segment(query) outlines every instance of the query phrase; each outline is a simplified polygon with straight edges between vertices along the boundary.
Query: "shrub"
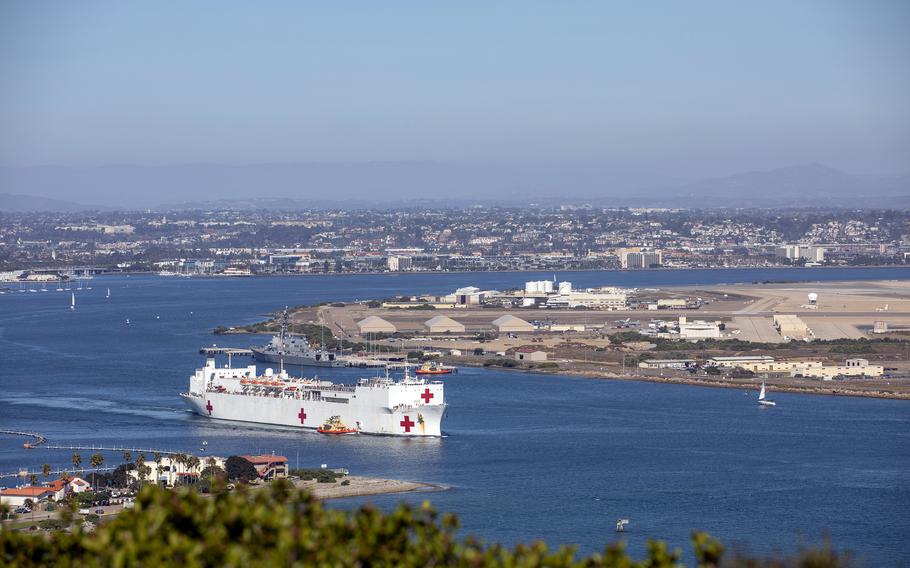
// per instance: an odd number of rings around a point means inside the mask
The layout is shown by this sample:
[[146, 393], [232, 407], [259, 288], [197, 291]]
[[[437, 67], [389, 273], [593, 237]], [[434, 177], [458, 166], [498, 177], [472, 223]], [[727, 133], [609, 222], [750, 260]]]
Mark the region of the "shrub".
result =
[[320, 483], [333, 483], [338, 479], [344, 477], [344, 473], [338, 473], [328, 469], [318, 468], [320, 469], [295, 469], [290, 471], [290, 474], [298, 477], [304, 480], [315, 480]]
[[[572, 546], [551, 549], [542, 541], [512, 548], [457, 536], [458, 519], [451, 515], [439, 515], [426, 501], [419, 509], [403, 504], [387, 514], [369, 505], [353, 511], [326, 509], [306, 493], [292, 491], [288, 483], [276, 482], [261, 490], [220, 493], [207, 498], [186, 489], [173, 492], [149, 485], [141, 492], [135, 506], [89, 533], [77, 527], [71, 532], [61, 531], [45, 534], [0, 530], [0, 561], [5, 565], [25, 567], [50, 566], [249, 566], [253, 567], [304, 566], [471, 566], [481, 568], [499, 566], [522, 566], [628, 568], [634, 566], [668, 568], [680, 566], [680, 553], [661, 542], [649, 541], [645, 558], [638, 562], [628, 556], [623, 543], [609, 545], [600, 553], [578, 559]], [[694, 533], [692, 539], [695, 561], [700, 567], [807, 566], [818, 568], [851, 566], [851, 558], [826, 548], [802, 551], [790, 558], [762, 559], [739, 556], [726, 557], [723, 545], [704, 533]]]

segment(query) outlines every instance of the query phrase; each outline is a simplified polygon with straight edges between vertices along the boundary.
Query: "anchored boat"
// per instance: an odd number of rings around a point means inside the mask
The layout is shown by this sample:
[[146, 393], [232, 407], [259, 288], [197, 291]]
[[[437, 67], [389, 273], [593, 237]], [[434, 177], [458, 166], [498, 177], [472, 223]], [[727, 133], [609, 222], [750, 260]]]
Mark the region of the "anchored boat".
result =
[[315, 349], [304, 336], [293, 336], [288, 333], [288, 314], [286, 308], [281, 318], [279, 334], [271, 339], [269, 343], [260, 347], [255, 347], [251, 349], [254, 359], [259, 361], [283, 364], [306, 366], [333, 367], [341, 367], [346, 366], [346, 362], [338, 358], [335, 353], [322, 349]]

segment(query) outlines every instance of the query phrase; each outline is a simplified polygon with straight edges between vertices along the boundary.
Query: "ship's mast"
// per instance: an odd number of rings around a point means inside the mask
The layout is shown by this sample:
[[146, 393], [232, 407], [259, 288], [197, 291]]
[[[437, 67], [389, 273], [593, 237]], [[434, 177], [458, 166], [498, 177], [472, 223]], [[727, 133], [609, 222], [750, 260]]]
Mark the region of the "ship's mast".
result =
[[283, 312], [280, 322], [279, 340], [283, 343], [285, 339], [287, 330], [288, 316], [288, 307], [286, 306]]

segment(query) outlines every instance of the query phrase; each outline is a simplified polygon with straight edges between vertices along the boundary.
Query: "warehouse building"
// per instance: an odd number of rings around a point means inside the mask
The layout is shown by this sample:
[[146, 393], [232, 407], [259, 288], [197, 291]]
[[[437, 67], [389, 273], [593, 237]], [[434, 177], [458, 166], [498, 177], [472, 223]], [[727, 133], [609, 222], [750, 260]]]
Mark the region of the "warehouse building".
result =
[[782, 337], [791, 339], [800, 340], [811, 339], [814, 337], [812, 331], [804, 321], [796, 315], [788, 314], [778, 314], [773, 316], [773, 322], [775, 327]]
[[465, 326], [461, 323], [451, 318], [444, 316], [436, 316], [424, 322], [424, 326], [429, 333], [465, 333]]
[[541, 362], [547, 360], [547, 352], [529, 347], [523, 347], [516, 350], [514, 354], [516, 361], [522, 361]]
[[365, 334], [384, 333], [394, 333], [398, 330], [393, 324], [384, 319], [377, 316], [370, 316], [357, 323], [361, 335]]
[[493, 321], [492, 325], [496, 328], [499, 333], [508, 333], [531, 332], [535, 330], [534, 326], [528, 322], [515, 316], [506, 314]]

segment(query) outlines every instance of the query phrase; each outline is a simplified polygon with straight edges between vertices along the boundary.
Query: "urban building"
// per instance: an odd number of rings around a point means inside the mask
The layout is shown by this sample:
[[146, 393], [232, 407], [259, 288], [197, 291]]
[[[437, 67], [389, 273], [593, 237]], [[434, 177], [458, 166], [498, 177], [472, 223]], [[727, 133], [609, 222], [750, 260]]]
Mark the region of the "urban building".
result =
[[678, 322], [679, 336], [682, 339], [716, 339], [721, 337], [720, 322], [709, 322], [697, 320], [689, 322], [686, 317], [680, 317]]
[[285, 456], [271, 455], [244, 455], [239, 456], [251, 463], [256, 470], [261, 480], [266, 481], [270, 481], [276, 479], [287, 478], [288, 472], [288, 460]]
[[524, 347], [515, 350], [514, 356], [517, 361], [522, 361], [537, 362], [546, 361], [548, 356], [547, 352], [528, 347]]
[[684, 369], [695, 364], [695, 359], [650, 359], [639, 362], [639, 367], [646, 369]]

